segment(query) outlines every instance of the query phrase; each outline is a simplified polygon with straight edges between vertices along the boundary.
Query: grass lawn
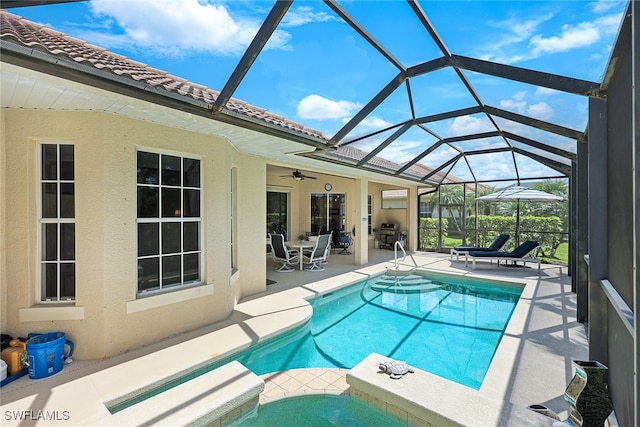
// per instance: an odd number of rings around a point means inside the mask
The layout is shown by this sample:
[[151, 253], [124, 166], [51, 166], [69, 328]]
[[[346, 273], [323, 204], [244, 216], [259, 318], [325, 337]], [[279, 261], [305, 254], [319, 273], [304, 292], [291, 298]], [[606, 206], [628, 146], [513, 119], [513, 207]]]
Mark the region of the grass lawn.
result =
[[540, 257], [541, 261], [552, 264], [557, 264], [568, 265], [568, 243], [565, 242], [560, 244], [556, 252], [554, 257]]

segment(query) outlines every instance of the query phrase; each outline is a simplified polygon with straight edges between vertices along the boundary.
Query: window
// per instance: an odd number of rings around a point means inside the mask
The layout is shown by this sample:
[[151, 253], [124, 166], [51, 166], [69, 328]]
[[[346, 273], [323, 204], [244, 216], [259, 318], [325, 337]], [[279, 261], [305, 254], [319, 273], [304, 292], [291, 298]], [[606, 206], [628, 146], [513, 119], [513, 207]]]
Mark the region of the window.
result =
[[396, 190], [382, 190], [382, 209], [406, 209], [408, 202], [408, 189], [400, 189]]
[[67, 144], [42, 144], [40, 155], [40, 166], [39, 239], [41, 248], [40, 277], [41, 286], [40, 295], [41, 301], [65, 301], [74, 300], [76, 283], [75, 274], [75, 205], [74, 146]]
[[137, 292], [142, 293], [168, 289], [200, 282], [202, 276], [201, 223], [201, 181], [200, 160], [185, 157], [142, 151], [137, 151]]
[[368, 219], [368, 235], [372, 235], [372, 225], [373, 221], [372, 219], [373, 215], [372, 214], [373, 210], [373, 206], [372, 195], [368, 195], [367, 211], [368, 211], [367, 215]]

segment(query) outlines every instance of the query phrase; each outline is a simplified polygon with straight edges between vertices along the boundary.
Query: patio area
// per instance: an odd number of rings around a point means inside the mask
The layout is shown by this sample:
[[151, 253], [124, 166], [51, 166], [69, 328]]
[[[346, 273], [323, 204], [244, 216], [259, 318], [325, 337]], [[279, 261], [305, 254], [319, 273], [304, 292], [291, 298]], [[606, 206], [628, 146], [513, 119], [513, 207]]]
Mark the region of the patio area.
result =
[[[268, 279], [274, 282], [268, 285], [266, 292], [242, 301], [228, 320], [116, 357], [98, 361], [77, 361], [65, 366], [62, 372], [46, 379], [32, 380], [25, 376], [2, 388], [2, 413], [9, 411], [67, 411], [69, 420], [4, 419], [3, 425], [110, 425], [125, 412], [135, 413], [137, 404], [115, 415], [110, 414], [104, 403], [165, 378], [177, 375], [198, 364], [273, 335], [307, 319], [310, 313], [299, 301], [349, 284], [393, 266], [393, 250], [371, 250], [368, 265], [354, 266], [353, 255], [331, 254], [326, 270], [317, 272], [299, 271], [280, 273], [273, 271], [277, 266], [271, 257], [267, 258]], [[468, 389], [427, 373], [422, 377], [424, 394], [419, 397], [421, 404], [449, 419], [456, 425], [492, 426], [513, 425], [550, 425], [552, 420], [526, 409], [531, 404], [543, 404], [566, 418], [569, 407], [562, 395], [575, 370], [571, 359], [588, 359], [586, 326], [575, 321], [575, 299], [565, 267], [543, 264], [539, 276], [536, 268], [496, 268], [495, 264], [481, 263], [474, 272], [462, 262], [451, 261], [448, 254], [416, 252], [406, 258], [400, 268], [409, 268], [415, 262], [419, 268], [443, 273], [526, 283], [525, 289], [480, 390]], [[345, 378], [348, 370], [301, 369], [262, 376], [265, 384], [259, 400], [263, 403], [284, 397], [307, 393], [348, 393], [350, 388]], [[175, 408], [158, 408], [152, 419], [160, 424], [168, 422], [170, 413], [188, 408], [192, 401], [175, 401]], [[204, 389], [203, 395], [215, 392]]]

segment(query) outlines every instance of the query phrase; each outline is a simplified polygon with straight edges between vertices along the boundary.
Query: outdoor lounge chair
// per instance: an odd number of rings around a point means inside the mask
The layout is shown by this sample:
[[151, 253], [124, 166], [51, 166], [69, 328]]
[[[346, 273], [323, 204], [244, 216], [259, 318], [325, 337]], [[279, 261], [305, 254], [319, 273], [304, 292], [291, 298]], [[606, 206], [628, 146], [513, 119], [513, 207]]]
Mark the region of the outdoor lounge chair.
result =
[[540, 271], [540, 260], [534, 258], [526, 257], [527, 255], [539, 246], [539, 243], [534, 241], [528, 240], [510, 252], [492, 251], [469, 251], [465, 256], [465, 267], [467, 264], [470, 257], [473, 260], [472, 267], [475, 271], [476, 265], [476, 259], [482, 259], [497, 260], [498, 268], [501, 260], [514, 262], [521, 261], [525, 267], [527, 262], [538, 263], [538, 271]]
[[284, 239], [284, 235], [275, 233], [270, 235], [270, 241], [273, 257], [276, 262], [281, 262], [282, 266], [274, 271], [283, 272], [291, 272], [295, 270], [294, 266], [297, 263], [299, 254], [295, 251], [290, 250], [285, 246]]
[[486, 247], [460, 246], [453, 247], [450, 251], [450, 259], [452, 260], [454, 255], [456, 255], [456, 261], [459, 261], [459, 255], [465, 255], [471, 251], [499, 251], [504, 245], [510, 237], [508, 234], [499, 234], [490, 246]]
[[304, 270], [311, 271], [324, 271], [324, 264], [326, 261], [328, 255], [331, 242], [331, 233], [329, 234], [323, 234], [318, 237], [316, 244], [312, 251], [305, 256], [309, 260], [304, 263], [311, 265]]

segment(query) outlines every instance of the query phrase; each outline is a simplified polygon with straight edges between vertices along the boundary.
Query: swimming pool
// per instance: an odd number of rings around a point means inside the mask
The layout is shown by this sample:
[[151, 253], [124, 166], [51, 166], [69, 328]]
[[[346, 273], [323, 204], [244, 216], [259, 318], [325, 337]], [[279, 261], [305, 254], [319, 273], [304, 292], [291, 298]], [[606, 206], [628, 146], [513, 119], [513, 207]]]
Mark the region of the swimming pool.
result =
[[487, 282], [442, 275], [409, 274], [400, 276], [386, 275], [376, 276], [341, 289], [312, 299], [313, 314], [310, 321], [298, 328], [233, 355], [195, 369], [184, 375], [176, 375], [115, 400], [107, 405], [110, 412], [115, 413], [232, 361], [237, 360], [258, 375], [298, 368], [352, 368], [373, 352], [406, 362], [415, 367], [478, 390], [523, 288], [523, 284]]
[[245, 351], [234, 358], [258, 375], [290, 369], [313, 367], [329, 367], [352, 368], [374, 351], [394, 359], [403, 360], [413, 366], [478, 390], [523, 288], [514, 284], [506, 286], [493, 283], [446, 276], [428, 276], [413, 274], [404, 276], [378, 276], [310, 301], [313, 308], [313, 315], [309, 323], [280, 337]]
[[226, 425], [226, 427], [261, 427], [284, 426], [304, 426], [308, 427], [343, 426], [375, 426], [396, 427], [407, 426], [407, 422], [387, 412], [372, 404], [357, 398], [346, 395], [306, 395], [282, 399], [263, 405], [259, 405], [257, 409]]

